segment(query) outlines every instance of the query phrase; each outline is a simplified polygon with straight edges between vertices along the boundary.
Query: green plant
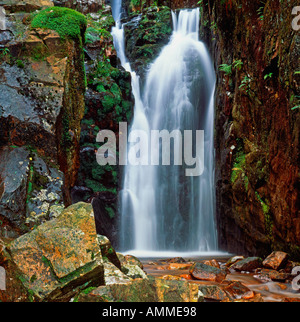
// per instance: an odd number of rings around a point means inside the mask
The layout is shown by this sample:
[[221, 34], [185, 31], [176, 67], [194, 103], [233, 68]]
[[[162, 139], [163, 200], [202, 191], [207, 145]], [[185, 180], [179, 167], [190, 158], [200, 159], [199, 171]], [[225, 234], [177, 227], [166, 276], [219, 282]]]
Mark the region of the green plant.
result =
[[266, 80], [270, 78], [272, 78], [273, 74], [272, 72], [270, 73], [269, 73], [264, 76], [264, 80]]
[[74, 10], [68, 8], [58, 7], [51, 7], [41, 11], [35, 15], [31, 23], [32, 28], [38, 28], [49, 29], [57, 31], [59, 35], [63, 38], [70, 37], [68, 38], [76, 39], [82, 35], [85, 31], [87, 23], [87, 21], [84, 15]]
[[225, 64], [221, 64], [219, 67], [219, 70], [223, 72], [227, 75], [228, 75], [228, 76], [232, 74], [232, 65]]

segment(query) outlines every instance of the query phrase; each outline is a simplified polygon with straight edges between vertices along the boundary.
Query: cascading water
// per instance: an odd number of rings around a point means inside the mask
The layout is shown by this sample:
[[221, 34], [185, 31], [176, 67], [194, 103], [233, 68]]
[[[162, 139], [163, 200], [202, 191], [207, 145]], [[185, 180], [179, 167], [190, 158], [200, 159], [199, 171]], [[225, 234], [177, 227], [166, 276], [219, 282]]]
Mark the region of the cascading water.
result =
[[[204, 173], [198, 177], [190, 177], [185, 175], [186, 166], [180, 166], [176, 165], [168, 166], [127, 165], [125, 169], [123, 188], [121, 192], [121, 222], [120, 227], [121, 239], [120, 244], [123, 250], [148, 251], [167, 251], [196, 252], [215, 251], [217, 247], [217, 238], [214, 215], [215, 202], [213, 133], [214, 119], [214, 108], [213, 101], [215, 81], [214, 71], [207, 51], [204, 44], [199, 41], [199, 9], [187, 10], [180, 11], [179, 15], [172, 13], [174, 30], [169, 43], [164, 47], [159, 56], [150, 67], [146, 79], [143, 96], [140, 93], [139, 77], [132, 71], [125, 54], [124, 30], [119, 20], [121, 9], [121, 1], [115, 0], [113, 4], [113, 14], [117, 24], [112, 31], [115, 46], [122, 65], [132, 76], [132, 87], [135, 100], [134, 117], [129, 132], [129, 136], [135, 130], [142, 130], [150, 137], [151, 130], [178, 130], [182, 132], [186, 130], [204, 130], [205, 135], [204, 154]], [[120, 6], [118, 10], [114, 6], [117, 1]]]

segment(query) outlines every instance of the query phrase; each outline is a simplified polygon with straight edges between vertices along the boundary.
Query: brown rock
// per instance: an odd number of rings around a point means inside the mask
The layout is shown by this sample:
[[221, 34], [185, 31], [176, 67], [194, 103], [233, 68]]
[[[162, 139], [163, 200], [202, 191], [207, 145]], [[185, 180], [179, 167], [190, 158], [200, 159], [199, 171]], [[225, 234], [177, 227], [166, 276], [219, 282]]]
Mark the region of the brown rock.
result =
[[[64, 210], [59, 217], [43, 224], [31, 232], [24, 235], [7, 245], [7, 250], [11, 257], [10, 261], [15, 267], [14, 271], [18, 273], [18, 278], [23, 286], [28, 290], [28, 294], [36, 301], [67, 301], [78, 292], [78, 287], [85, 287], [104, 285], [104, 272], [102, 258], [97, 239], [94, 216], [91, 204], [78, 203]], [[13, 294], [13, 288], [7, 291]]]
[[287, 262], [288, 258], [288, 254], [284, 252], [278, 251], [273, 251], [263, 262], [263, 266], [266, 268], [277, 270], [283, 267]]
[[205, 300], [210, 301], [221, 301], [228, 302], [233, 300], [233, 298], [221, 287], [217, 285], [199, 285], [199, 290], [202, 294]]
[[201, 263], [197, 263], [192, 266], [190, 270], [190, 274], [196, 279], [208, 281], [222, 282], [226, 277], [226, 273], [220, 269], [212, 266]]
[[254, 298], [254, 292], [252, 291], [247, 287], [241, 283], [237, 281], [233, 281], [223, 288], [223, 290], [227, 292], [232, 298], [237, 299], [244, 299], [246, 300]]
[[283, 282], [288, 279], [290, 275], [287, 273], [283, 272], [279, 272], [275, 270], [269, 269], [262, 269], [260, 272], [260, 276], [268, 278], [274, 281], [281, 281]]
[[244, 259], [237, 262], [230, 267], [238, 271], [252, 271], [262, 266], [262, 259], [258, 257], [251, 257]]
[[173, 263], [169, 264], [169, 265], [167, 269], [170, 270], [184, 270], [188, 269], [193, 265], [191, 264], [184, 264], [176, 263]]
[[220, 268], [220, 266], [218, 262], [214, 259], [212, 260], [208, 260], [204, 261], [204, 264], [218, 268]]
[[244, 256], [235, 256], [231, 258], [226, 262], [226, 267], [230, 267], [237, 262], [241, 260], [245, 259]]

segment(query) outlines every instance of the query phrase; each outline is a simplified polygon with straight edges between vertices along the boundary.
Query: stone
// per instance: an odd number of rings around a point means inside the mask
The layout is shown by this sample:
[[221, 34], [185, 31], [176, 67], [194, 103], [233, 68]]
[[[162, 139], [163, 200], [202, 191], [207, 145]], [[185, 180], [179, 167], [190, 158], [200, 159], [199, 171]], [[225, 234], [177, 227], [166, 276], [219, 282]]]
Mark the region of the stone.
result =
[[238, 271], [253, 271], [258, 268], [262, 266], [262, 259], [258, 257], [250, 257], [246, 258], [237, 262], [230, 267]]
[[137, 279], [128, 283], [120, 284], [112, 284], [104, 286], [81, 292], [79, 296], [75, 301], [82, 302], [158, 302], [158, 298], [155, 287], [149, 280], [145, 279]]
[[220, 264], [214, 259], [212, 260], [208, 260], [204, 261], [204, 264], [218, 268], [220, 268]]
[[132, 279], [124, 274], [124, 273], [113, 264], [107, 261], [105, 262], [104, 263], [104, 275], [105, 285], [116, 284], [126, 284], [132, 281]]
[[291, 275], [285, 272], [279, 272], [275, 270], [271, 269], [261, 269], [259, 272], [262, 278], [267, 279], [265, 278], [272, 280], [272, 281], [276, 281], [283, 282], [289, 279], [290, 276]]
[[226, 293], [230, 295], [230, 297], [236, 300], [244, 299], [247, 300], [254, 298], [255, 295], [254, 292], [240, 282], [238, 281], [230, 281], [228, 285], [224, 286], [223, 289]]
[[186, 263], [186, 260], [184, 258], [180, 257], [177, 257], [169, 259], [166, 261], [169, 263]]
[[147, 277], [146, 273], [139, 267], [141, 266], [135, 265], [127, 264], [123, 264], [121, 269], [124, 274], [129, 277], [133, 279], [141, 278], [146, 279]]
[[105, 259], [105, 257], [118, 268], [121, 269], [121, 263], [114, 248], [113, 248], [109, 239], [105, 236], [99, 235], [98, 233], [98, 240], [102, 255]]
[[[100, 285], [104, 285], [104, 271], [103, 262], [97, 239], [93, 210], [91, 204], [79, 203], [66, 208], [59, 217], [41, 225], [31, 232], [24, 235], [13, 241], [6, 246], [7, 253], [11, 256], [9, 262], [15, 267], [16, 277], [27, 291], [29, 299], [36, 301], [69, 301], [81, 288], [96, 287]], [[13, 293], [13, 289], [8, 289], [8, 293]]]
[[226, 263], [226, 267], [230, 267], [237, 262], [246, 258], [243, 256], [233, 256], [235, 257], [231, 257]]
[[287, 253], [279, 251], [273, 251], [263, 262], [263, 266], [266, 268], [275, 269], [273, 270], [278, 270], [284, 266], [287, 262], [289, 257]]
[[196, 263], [190, 268], [190, 273], [195, 279], [207, 281], [212, 281], [221, 283], [226, 277], [226, 273], [220, 269], [209, 265], [206, 265], [202, 263]]
[[176, 263], [173, 263], [169, 264], [169, 265], [167, 269], [170, 270], [185, 270], [189, 269], [192, 265], [193, 264]]
[[187, 281], [177, 280], [169, 280], [156, 278], [154, 282], [159, 302], [198, 302], [198, 286]]
[[199, 285], [199, 289], [203, 296], [206, 301], [223, 301], [228, 302], [233, 300], [233, 298], [225, 291], [220, 286], [216, 285]]

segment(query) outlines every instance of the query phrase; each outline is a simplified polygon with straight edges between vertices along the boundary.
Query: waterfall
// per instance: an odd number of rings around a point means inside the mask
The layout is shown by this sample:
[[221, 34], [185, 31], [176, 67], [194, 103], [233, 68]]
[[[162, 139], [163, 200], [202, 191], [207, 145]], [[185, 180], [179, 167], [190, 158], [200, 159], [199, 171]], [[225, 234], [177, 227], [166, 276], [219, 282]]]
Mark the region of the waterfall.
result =
[[[199, 39], [199, 31], [200, 15], [199, 8], [191, 10], [181, 10], [178, 15], [172, 11], [173, 27], [173, 33], [170, 40], [150, 67], [146, 77], [143, 93], [140, 92], [140, 80], [137, 74], [132, 70], [125, 54], [124, 28], [119, 20], [121, 9], [112, 8], [117, 25], [112, 29], [115, 47], [122, 65], [132, 76], [132, 89], [135, 100], [134, 117], [129, 129], [129, 138], [134, 131], [141, 130], [150, 138], [152, 130], [183, 131], [188, 130], [195, 134], [197, 130], [204, 130], [204, 170], [201, 176], [186, 176], [187, 165], [129, 165], [125, 166], [123, 185], [120, 195], [121, 205], [120, 234], [120, 245], [123, 250], [132, 250], [145, 252], [154, 251], [198, 252], [216, 251], [217, 247], [217, 236], [214, 217], [215, 211], [214, 158], [213, 138], [214, 130], [214, 104], [215, 74], [209, 55], [205, 46]], [[170, 157], [174, 161], [176, 153]], [[160, 145], [157, 150], [162, 152]], [[193, 146], [194, 154], [197, 147]]]

